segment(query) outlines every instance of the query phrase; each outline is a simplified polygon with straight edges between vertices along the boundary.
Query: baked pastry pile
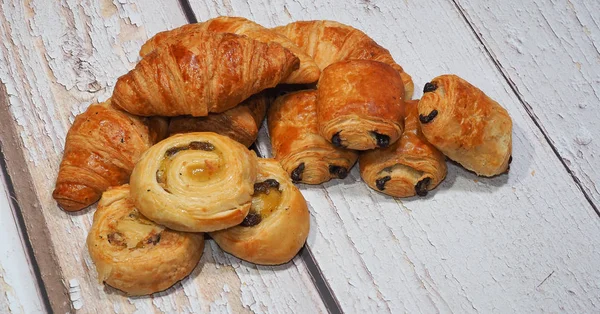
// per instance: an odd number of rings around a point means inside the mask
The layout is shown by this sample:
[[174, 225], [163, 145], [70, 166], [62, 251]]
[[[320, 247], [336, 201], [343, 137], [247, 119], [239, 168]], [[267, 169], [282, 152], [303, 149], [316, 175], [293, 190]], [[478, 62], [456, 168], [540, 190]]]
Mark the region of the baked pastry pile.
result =
[[[89, 252], [96, 265], [99, 280], [132, 295], [150, 294], [166, 289], [191, 273], [202, 256], [205, 232], [226, 252], [250, 262], [267, 265], [285, 264], [296, 255], [307, 239], [310, 219], [307, 203], [294, 183], [320, 184], [335, 178], [345, 179], [358, 159], [362, 179], [374, 190], [396, 197], [424, 196], [446, 177], [446, 156], [479, 175], [494, 176], [507, 172], [512, 150], [512, 122], [506, 110], [474, 86], [454, 75], [443, 75], [426, 84], [422, 100], [411, 100], [414, 87], [411, 78], [383, 47], [358, 29], [332, 21], [301, 21], [270, 29], [240, 17], [221, 17], [156, 34], [142, 46], [139, 63], [132, 70], [118, 79], [111, 100], [91, 106], [77, 117], [67, 135], [64, 154], [53, 195], [61, 207], [68, 211], [80, 210], [100, 200], [87, 241]], [[274, 159], [261, 159], [249, 148], [255, 140], [266, 115]]]

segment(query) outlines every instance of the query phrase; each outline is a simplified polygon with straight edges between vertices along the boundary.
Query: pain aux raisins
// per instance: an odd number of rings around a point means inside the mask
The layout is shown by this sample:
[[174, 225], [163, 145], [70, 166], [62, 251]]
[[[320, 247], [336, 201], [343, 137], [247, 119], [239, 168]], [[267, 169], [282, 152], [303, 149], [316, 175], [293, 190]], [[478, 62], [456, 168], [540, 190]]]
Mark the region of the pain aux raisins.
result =
[[425, 196], [429, 193], [428, 192], [427, 188], [431, 181], [431, 178], [427, 177], [419, 181], [415, 186], [415, 191], [418, 196]]
[[338, 177], [338, 178], [342, 179], [346, 178], [348, 174], [348, 170], [346, 168], [339, 166], [333, 165], [329, 165], [329, 170], [330, 174], [331, 174]]

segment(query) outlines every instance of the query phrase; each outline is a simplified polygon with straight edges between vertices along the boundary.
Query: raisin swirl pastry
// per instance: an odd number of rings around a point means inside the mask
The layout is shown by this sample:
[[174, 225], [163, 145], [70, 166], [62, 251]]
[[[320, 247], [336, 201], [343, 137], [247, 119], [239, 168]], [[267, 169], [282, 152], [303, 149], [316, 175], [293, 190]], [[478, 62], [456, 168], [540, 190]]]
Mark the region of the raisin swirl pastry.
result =
[[87, 245], [90, 255], [96, 266], [99, 282], [103, 282], [130, 295], [145, 295], [165, 290], [191, 273], [199, 261], [203, 252], [204, 244], [204, 238], [202, 234], [187, 233], [170, 230], [147, 219], [137, 210], [129, 198], [130, 190], [128, 184], [117, 187], [113, 187], [104, 192], [94, 215], [93, 223], [87, 238]]
[[206, 232], [227, 228], [241, 223], [250, 208], [257, 168], [257, 159], [255, 153], [228, 137], [208, 132], [199, 132], [176, 135], [168, 138], [151, 147], [142, 157], [134, 169], [130, 180], [132, 199], [142, 214], [154, 221], [175, 230], [195, 232]]
[[426, 140], [420, 128], [417, 106], [418, 100], [406, 101], [405, 129], [400, 139], [388, 148], [372, 150], [364, 152], [359, 156], [359, 162], [361, 177], [370, 187], [385, 194], [397, 197], [408, 197], [416, 195], [426, 196], [428, 191], [433, 189], [446, 177], [447, 169], [444, 156], [432, 145]]
[[289, 261], [296, 255], [307, 239], [309, 230], [310, 218], [306, 202], [299, 190], [295, 187], [279, 163], [272, 159], [258, 159], [259, 170], [257, 181], [254, 185], [254, 193], [251, 210], [242, 223], [238, 226], [210, 233], [211, 236], [222, 249], [237, 257], [256, 264], [271, 265], [283, 264]]
[[383, 148], [393, 143], [401, 136], [403, 129], [404, 103], [403, 98], [404, 92], [400, 75], [390, 66], [381, 62], [366, 60], [349, 60], [335, 63], [324, 69], [318, 84], [317, 110], [320, 134], [336, 146], [359, 150], [366, 150], [378, 147]]
[[212, 113], [205, 117], [180, 116], [172, 118], [169, 125], [169, 132], [171, 135], [180, 133], [199, 132], [213, 132], [230, 137], [248, 147], [254, 143], [257, 138], [260, 126], [265, 116], [268, 102], [266, 92], [254, 95], [237, 106], [222, 113]]
[[419, 117], [423, 133], [428, 141], [448, 157], [480, 176], [493, 176], [501, 174], [507, 171], [511, 159], [512, 149], [512, 121], [507, 111], [499, 104], [490, 98], [476, 87], [456, 75], [443, 75], [435, 78], [424, 86], [424, 93], [418, 105]]
[[305, 90], [287, 94], [278, 97], [269, 109], [268, 118], [268, 123], [274, 158], [279, 161], [285, 170], [295, 182], [300, 182], [310, 184], [318, 184], [328, 181], [333, 178], [345, 178], [358, 158], [357, 152], [336, 147], [325, 139], [319, 134], [316, 108], [317, 90]]

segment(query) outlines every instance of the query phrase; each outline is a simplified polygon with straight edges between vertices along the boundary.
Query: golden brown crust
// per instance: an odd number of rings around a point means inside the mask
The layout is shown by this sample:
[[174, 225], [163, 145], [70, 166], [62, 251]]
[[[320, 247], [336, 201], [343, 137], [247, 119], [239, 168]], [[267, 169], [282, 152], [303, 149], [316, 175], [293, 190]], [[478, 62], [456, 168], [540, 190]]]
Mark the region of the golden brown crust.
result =
[[228, 137], [239, 142], [248, 147], [256, 140], [261, 123], [265, 116], [267, 107], [267, 96], [265, 91], [249, 98], [237, 106], [222, 113], [209, 114], [207, 117], [198, 117], [184, 116], [172, 118], [169, 127], [169, 133], [172, 135], [180, 133], [201, 132], [214, 132]]
[[269, 110], [268, 123], [274, 158], [278, 160], [287, 173], [294, 181], [311, 184], [318, 184], [328, 181], [333, 178], [345, 178], [356, 161], [358, 154], [354, 151], [336, 147], [319, 135], [316, 108], [317, 90], [305, 90], [284, 95], [277, 98]]
[[314, 59], [321, 70], [336, 62], [354, 59], [361, 59], [379, 61], [387, 64], [393, 67], [400, 74], [404, 87], [404, 99], [411, 99], [413, 93], [414, 87], [411, 77], [404, 72], [403, 68], [394, 61], [388, 50], [382, 47], [364, 33], [352, 27], [335, 21], [320, 20], [318, 21], [300, 21], [273, 28], [273, 30], [282, 34], [290, 39], [298, 46]]
[[299, 61], [290, 51], [273, 42], [266, 44], [236, 34], [204, 32], [185, 32], [172, 38], [149, 54], [143, 57], [133, 70], [118, 79], [113, 95], [113, 104], [135, 115], [150, 116], [156, 115], [167, 116], [189, 115], [196, 116], [205, 116], [210, 112], [222, 112], [233, 107], [252, 95], [270, 87], [274, 87], [298, 67]]
[[103, 195], [94, 216], [94, 220], [87, 238], [87, 246], [98, 273], [98, 280], [125, 292], [130, 295], [145, 295], [165, 290], [191, 273], [199, 261], [204, 247], [204, 239], [202, 234], [185, 233], [169, 230], [148, 220], [139, 213], [129, 198], [129, 185], [109, 188]]
[[395, 197], [407, 197], [416, 195], [425, 196], [428, 190], [434, 189], [446, 176], [447, 168], [444, 156], [432, 145], [426, 140], [420, 128], [417, 106], [418, 101], [406, 101], [406, 107], [405, 129], [400, 139], [388, 148], [371, 150], [361, 153], [359, 160], [360, 171], [362, 179], [373, 189]]
[[195, 232], [206, 232], [223, 229], [239, 224], [244, 218], [250, 208], [257, 168], [256, 155], [241, 144], [232, 140], [228, 137], [208, 132], [198, 132], [176, 135], [168, 138], [151, 147], [142, 157], [135, 167], [131, 176], [131, 196], [136, 206], [142, 214], [156, 222], [175, 230]]
[[312, 58], [305, 53], [288, 38], [280, 34], [242, 17], [218, 17], [201, 23], [188, 24], [172, 30], [158, 33], [147, 41], [142, 47], [140, 51], [140, 56], [144, 56], [151, 52], [158, 46], [162, 45], [172, 37], [185, 32], [199, 32], [232, 33], [240, 35], [244, 35], [252, 39], [265, 43], [274, 42], [279, 44], [290, 51], [299, 58], [300, 62], [299, 68], [286, 77], [282, 82], [292, 84], [312, 83], [317, 81], [321, 71]]
[[287, 174], [274, 159], [259, 159], [259, 172], [257, 178], [259, 184], [269, 179], [278, 181], [278, 189], [280, 194], [279, 201], [275, 208], [253, 208], [262, 217], [258, 223], [252, 226], [237, 226], [224, 230], [213, 232], [210, 235], [221, 248], [237, 257], [256, 264], [271, 265], [283, 264], [289, 261], [296, 255], [307, 239], [310, 222], [310, 217], [306, 202], [299, 190], [293, 185]]
[[75, 211], [80, 210], [96, 202], [108, 187], [127, 183], [133, 167], [142, 154], [156, 141], [165, 136], [161, 128], [166, 122], [160, 118], [145, 119], [136, 117], [115, 109], [108, 103], [92, 104], [85, 112], [77, 116], [66, 137], [63, 157], [60, 167], [53, 195], [59, 206], [68, 211]]
[[507, 169], [512, 152], [512, 121], [506, 110], [476, 87], [455, 75], [443, 75], [435, 78], [426, 85], [426, 90], [418, 106], [423, 133], [430, 143], [451, 159], [459, 163], [464, 167], [482, 176], [492, 176], [504, 173]]
[[318, 84], [317, 108], [320, 134], [335, 145], [358, 150], [366, 150], [378, 147], [386, 147], [395, 142], [402, 135], [404, 110], [403, 91], [402, 82], [398, 72], [385, 63], [368, 60], [350, 60], [335, 63], [327, 67], [323, 72]]

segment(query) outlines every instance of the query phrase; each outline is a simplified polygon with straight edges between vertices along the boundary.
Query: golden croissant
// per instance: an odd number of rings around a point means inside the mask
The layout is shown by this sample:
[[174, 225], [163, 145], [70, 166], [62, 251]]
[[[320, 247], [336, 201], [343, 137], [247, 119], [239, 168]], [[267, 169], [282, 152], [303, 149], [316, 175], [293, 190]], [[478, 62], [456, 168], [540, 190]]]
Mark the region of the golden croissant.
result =
[[205, 117], [198, 117], [184, 116], [172, 118], [169, 125], [169, 135], [182, 133], [199, 132], [214, 132], [218, 134], [224, 135], [241, 143], [248, 147], [254, 143], [257, 138], [261, 124], [265, 116], [269, 97], [265, 91], [249, 98], [237, 106], [222, 113], [212, 113]]
[[377, 44], [376, 42], [363, 32], [350, 26], [334, 21], [319, 20], [315, 21], [300, 21], [273, 28], [273, 30], [282, 34], [290, 39], [312, 57], [321, 70], [336, 62], [354, 59], [363, 59], [377, 61], [385, 63], [391, 66], [398, 71], [402, 79], [404, 87], [404, 99], [411, 99], [413, 94], [414, 86], [411, 78], [408, 74], [404, 72], [403, 68], [395, 62], [388, 50]]
[[299, 66], [299, 60], [290, 51], [273, 42], [267, 44], [242, 36], [226, 33], [198, 32], [185, 32], [173, 38], [142, 58], [135, 68], [118, 79], [113, 94], [113, 104], [132, 114], [144, 116], [175, 116], [182, 115], [205, 116], [210, 112], [222, 112], [235, 106], [252, 95], [270, 87], [274, 87]]
[[146, 119], [136, 117], [115, 109], [108, 103], [92, 104], [85, 112], [77, 116], [66, 137], [64, 153], [53, 194], [54, 198], [63, 209], [70, 211], [76, 211], [84, 208], [96, 202], [108, 187], [127, 183], [135, 164], [142, 154], [153, 144], [164, 137], [166, 128], [166, 121], [161, 119]]
[[479, 89], [456, 75], [443, 75], [435, 78], [424, 86], [424, 93], [418, 105], [419, 118], [423, 132], [428, 141], [448, 157], [470, 170], [481, 176], [492, 176], [501, 174], [507, 171], [511, 160], [512, 148], [512, 121], [507, 111], [499, 104], [490, 98]]
[[199, 32], [232, 33], [240, 35], [244, 35], [250, 38], [264, 43], [275, 42], [288, 49], [300, 60], [300, 66], [281, 82], [292, 84], [312, 83], [318, 80], [321, 71], [312, 58], [285, 36], [242, 17], [218, 17], [200, 23], [188, 24], [175, 29], [158, 33], [147, 41], [142, 47], [140, 51], [140, 56], [144, 56], [151, 52], [159, 46], [167, 42], [172, 38], [182, 33], [191, 32]]

